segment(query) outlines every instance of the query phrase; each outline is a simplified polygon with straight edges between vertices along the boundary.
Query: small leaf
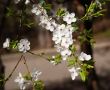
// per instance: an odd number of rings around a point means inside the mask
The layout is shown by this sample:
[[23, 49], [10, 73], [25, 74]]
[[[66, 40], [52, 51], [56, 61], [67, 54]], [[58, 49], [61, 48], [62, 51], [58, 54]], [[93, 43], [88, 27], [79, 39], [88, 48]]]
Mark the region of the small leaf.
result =
[[87, 72], [85, 70], [81, 70], [80, 72], [80, 76], [82, 80], [82, 81], [86, 81], [87, 77]]
[[14, 14], [14, 10], [10, 8], [7, 8], [7, 12], [6, 15], [7, 17], [15, 15]]
[[90, 69], [95, 68], [93, 66], [86, 63], [84, 65], [83, 63], [83, 68], [88, 69]]
[[17, 49], [18, 40], [12, 40], [14, 41], [10, 42], [10, 48], [13, 49]]
[[76, 59], [72, 57], [73, 58], [68, 58], [68, 65], [69, 67], [74, 65], [76, 61]]
[[34, 82], [34, 86], [35, 90], [44, 90], [44, 83], [40, 80]]
[[62, 63], [61, 62], [62, 58], [60, 54], [56, 55], [54, 60], [56, 64]]
[[42, 7], [48, 11], [50, 11], [52, 6], [53, 5], [49, 4], [43, 3]]
[[65, 15], [65, 10], [61, 8], [59, 9], [58, 10], [56, 14], [57, 16], [61, 17]]
[[29, 75], [31, 74], [27, 74], [23, 76], [26, 80], [31, 80], [33, 78]]
[[26, 27], [31, 28], [34, 23], [31, 22], [31, 23], [24, 24]]
[[48, 57], [49, 62], [54, 61], [55, 65], [59, 64], [60, 62], [61, 64], [62, 58], [60, 54], [57, 54], [54, 58], [50, 57]]
[[39, 2], [41, 5], [45, 3], [45, 0], [39, 0]]
[[73, 46], [70, 46], [70, 50], [74, 53], [76, 50], [76, 49], [75, 45], [71, 45]]

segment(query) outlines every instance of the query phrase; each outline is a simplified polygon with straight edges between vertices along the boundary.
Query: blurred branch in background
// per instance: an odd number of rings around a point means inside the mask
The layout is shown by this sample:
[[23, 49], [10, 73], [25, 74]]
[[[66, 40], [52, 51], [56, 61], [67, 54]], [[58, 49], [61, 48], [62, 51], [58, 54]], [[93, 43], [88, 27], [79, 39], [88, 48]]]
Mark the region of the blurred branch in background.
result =
[[[88, 78], [85, 83], [87, 88], [87, 90], [101, 90], [100, 87], [99, 81], [96, 73], [95, 66], [94, 64], [94, 68], [89, 71]], [[87, 42], [90, 41], [92, 39], [88, 37], [86, 37], [86, 38], [88, 41], [85, 41], [81, 44], [81, 51], [85, 52], [85, 53], [89, 54], [93, 57], [93, 50], [90, 42]], [[93, 21], [91, 20], [85, 20], [83, 24], [84, 24], [83, 29], [80, 31], [84, 32], [82, 31], [87, 30], [88, 33], [90, 30], [90, 34], [91, 34], [93, 38], [93, 31], [91, 30], [93, 23]], [[89, 8], [90, 4], [91, 6], [92, 0], [87, 1], [89, 0], [83, 0], [79, 2], [81, 3], [83, 7], [85, 12], [84, 13], [85, 15], [86, 11], [86, 6], [87, 4]], [[93, 60], [93, 58], [91, 59]]]
[[[1, 5], [0, 10], [1, 10], [0, 13], [0, 72], [1, 76], [0, 74], [0, 79], [4, 79], [4, 74], [5, 70], [4, 72], [4, 66], [1, 59], [2, 49], [2, 44], [4, 39], [2, 39], [6, 36], [4, 35], [3, 34], [3, 29], [5, 24], [6, 16], [7, 8], [9, 5], [11, 1], [12, 0], [3, 0], [1, 1], [0, 2], [0, 7]], [[4, 90], [3, 82], [0, 82], [0, 90]]]

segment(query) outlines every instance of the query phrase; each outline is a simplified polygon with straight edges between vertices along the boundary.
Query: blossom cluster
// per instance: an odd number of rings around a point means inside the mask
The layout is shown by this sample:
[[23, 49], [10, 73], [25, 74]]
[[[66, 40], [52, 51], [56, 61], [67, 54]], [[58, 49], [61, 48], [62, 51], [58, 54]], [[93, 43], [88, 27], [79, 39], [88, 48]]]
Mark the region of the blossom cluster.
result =
[[71, 55], [71, 50], [69, 50], [69, 47], [73, 44], [73, 40], [72, 33], [74, 30], [74, 26], [73, 28], [71, 24], [75, 22], [76, 22], [75, 14], [73, 13], [69, 14], [71, 13], [66, 13], [64, 17], [63, 16], [63, 21], [67, 23], [66, 24], [62, 24], [56, 23], [56, 21], [47, 15], [47, 13], [45, 9], [43, 9], [43, 8], [39, 3], [38, 5], [34, 5], [32, 10], [32, 14], [33, 13], [38, 16], [40, 17], [40, 22], [39, 26], [40, 25], [46, 29], [47, 30], [51, 31], [53, 34], [52, 40], [55, 42], [55, 46], [57, 50], [57, 52], [58, 52], [62, 55], [62, 59], [64, 60], [68, 59], [66, 58]]
[[[17, 45], [16, 45], [19, 51], [24, 53], [28, 51], [29, 49], [30, 51], [30, 41], [29, 43], [28, 39], [21, 39], [17, 44]], [[16, 43], [17, 42], [13, 43], [11, 42], [9, 38], [6, 38], [5, 42], [3, 44], [3, 48], [10, 48], [10, 47], [14, 45], [12, 44], [16, 44]]]
[[[59, 52], [62, 57], [62, 60], [67, 60], [67, 58], [71, 56], [72, 52], [70, 49], [70, 45], [71, 47], [73, 43], [73, 35], [72, 35], [75, 30], [75, 27], [71, 26], [78, 20], [75, 17], [75, 13], [73, 13], [65, 12], [65, 13], [62, 17], [62, 21], [65, 22], [61, 24], [57, 23], [56, 22], [53, 18], [52, 20], [52, 17], [48, 16], [46, 11], [39, 3], [38, 5], [34, 5], [32, 10], [32, 14], [33, 13], [38, 16], [40, 17], [40, 22], [39, 26], [40, 25], [47, 30], [51, 31], [53, 35], [52, 38], [52, 39], [55, 43], [55, 46], [57, 50], [57, 52]], [[73, 81], [76, 77], [77, 76], [78, 76], [81, 70], [81, 66], [74, 65], [73, 67], [69, 69], [69, 71], [71, 74], [72, 79]], [[82, 52], [81, 53], [78, 58], [80, 62], [81, 61], [82, 62], [86, 60], [87, 61], [91, 60], [91, 56], [86, 54], [87, 53]], [[56, 62], [53, 60], [50, 62], [55, 65], [56, 65]], [[51, 57], [54, 59], [55, 59], [55, 56]]]
[[[74, 80], [79, 74], [81, 70], [81, 66], [73, 66], [73, 67], [69, 69], [69, 71], [71, 74], [72, 80]], [[91, 60], [92, 56], [91, 58], [91, 55], [87, 55], [86, 53], [82, 52], [81, 53], [78, 58], [79, 61], [87, 61]]]
[[[19, 86], [21, 90], [25, 90], [27, 85], [31, 84], [30, 81], [31, 80], [26, 80], [25, 76], [24, 78], [23, 76], [20, 72], [18, 77], [17, 75], [17, 78], [15, 80], [16, 83], [18, 83], [18, 87]], [[32, 72], [30, 76], [32, 79], [31, 78], [32, 82], [37, 81], [39, 80], [39, 76], [43, 73], [39, 71], [34, 71], [36, 72]]]

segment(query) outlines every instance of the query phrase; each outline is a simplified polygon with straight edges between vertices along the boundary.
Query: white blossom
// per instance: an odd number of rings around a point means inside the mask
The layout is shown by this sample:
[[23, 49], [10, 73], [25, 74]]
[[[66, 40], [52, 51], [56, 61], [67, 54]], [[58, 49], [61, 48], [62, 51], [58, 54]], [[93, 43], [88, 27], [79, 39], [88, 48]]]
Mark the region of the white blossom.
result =
[[21, 73], [20, 72], [18, 77], [17, 75], [17, 78], [15, 80], [16, 84], [17, 82], [21, 90], [25, 90], [26, 88], [26, 81], [23, 77]]
[[79, 74], [79, 72], [80, 68], [78, 67], [79, 68], [71, 67], [73, 68], [69, 69], [69, 71], [71, 75], [72, 80], [74, 80]]
[[26, 0], [25, 3], [26, 5], [30, 3], [30, 0]]
[[66, 58], [71, 55], [71, 51], [67, 49], [66, 49], [62, 51], [61, 50], [62, 59], [64, 60], [68, 59]]
[[64, 60], [66, 60], [68, 56], [72, 55], [71, 54], [71, 51], [69, 50], [69, 46], [73, 44], [72, 34], [73, 30], [74, 29], [70, 26], [72, 25], [67, 25], [67, 26], [63, 24], [59, 25], [58, 26], [54, 32], [53, 31], [53, 36], [52, 40], [54, 41], [56, 45], [54, 46], [58, 49], [56, 50], [61, 53], [63, 61]]
[[6, 38], [5, 42], [3, 44], [3, 48], [9, 48], [10, 44], [10, 39], [8, 38]]
[[46, 17], [42, 15], [40, 17], [40, 24], [38, 25], [44, 26], [45, 23], [46, 25], [49, 21], [48, 22], [48, 17]]
[[40, 15], [41, 13], [41, 11], [37, 8], [39, 7], [33, 7], [32, 11], [31, 9], [32, 13], [34, 13], [36, 15]]
[[68, 24], [70, 24], [74, 22], [76, 22], [75, 13], [70, 13], [72, 14], [68, 13], [63, 17], [63, 21], [64, 21]]
[[35, 70], [34, 73], [33, 71], [31, 75], [33, 80], [36, 81], [38, 80], [38, 78], [42, 73], [42, 72]]
[[[39, 5], [33, 5], [33, 9], [30, 11], [36, 15], [40, 15], [42, 12], [42, 7]], [[40, 11], [40, 9], [41, 9], [41, 10]]]
[[52, 18], [47, 17], [49, 16], [42, 16], [44, 15], [40, 16], [40, 24], [38, 25], [40, 25], [46, 29], [52, 32], [56, 29], [57, 25], [55, 21], [53, 20], [52, 19]]
[[[22, 0], [14, 0], [15, 4], [17, 4]], [[26, 0], [25, 3], [26, 5], [30, 3], [30, 0]]]
[[83, 61], [86, 60], [86, 61], [91, 60], [91, 55], [87, 55], [86, 53], [82, 52], [81, 53], [79, 57], [79, 60]]
[[28, 51], [29, 49], [30, 51], [30, 42], [26, 39], [21, 39], [19, 43], [18, 44], [18, 49], [20, 52], [24, 52], [24, 53]]
[[43, 13], [46, 17], [47, 15], [47, 13], [45, 9], [43, 9], [43, 7], [39, 4], [35, 5], [33, 5], [33, 10], [32, 8], [31, 12], [38, 16], [39, 15], [43, 15]]

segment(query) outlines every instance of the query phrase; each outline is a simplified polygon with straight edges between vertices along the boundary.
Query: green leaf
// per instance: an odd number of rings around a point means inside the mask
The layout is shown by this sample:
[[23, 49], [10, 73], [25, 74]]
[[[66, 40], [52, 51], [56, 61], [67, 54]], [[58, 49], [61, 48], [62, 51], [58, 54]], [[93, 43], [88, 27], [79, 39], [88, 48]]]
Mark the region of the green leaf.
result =
[[30, 23], [25, 24], [23, 25], [29, 28], [31, 28], [34, 23], [30, 22]]
[[[105, 12], [104, 8], [103, 10], [102, 8], [102, 4], [105, 4], [103, 3], [99, 3], [101, 2], [97, 3], [96, 1], [92, 2], [91, 1], [90, 7], [89, 5], [87, 9], [86, 7], [86, 13], [84, 17], [81, 19], [85, 21], [86, 20], [90, 20], [94, 18], [95, 17], [103, 16], [103, 12]], [[106, 0], [102, 0], [104, 1]]]
[[44, 4], [42, 5], [44, 9], [47, 9], [45, 10], [50, 11], [52, 6], [51, 4], [42, 3]]
[[90, 69], [94, 68], [95, 67], [91, 65], [87, 65], [87, 68]]
[[62, 63], [61, 62], [62, 58], [60, 54], [56, 55], [54, 60], [56, 64]]
[[62, 59], [62, 58], [60, 54], [58, 54], [54, 57], [56, 58], [49, 57], [48, 60], [50, 61], [54, 61], [56, 66], [58, 64], [61, 63]]
[[10, 42], [10, 48], [13, 49], [17, 49], [18, 40], [14, 40]]
[[76, 58], [72, 57], [67, 59], [68, 63], [68, 65], [69, 67], [74, 65], [76, 62]]
[[95, 68], [93, 66], [86, 63], [84, 65], [83, 63], [83, 68], [88, 69], [90, 69]]
[[72, 23], [72, 27], [74, 28], [73, 31], [74, 32], [78, 30], [79, 28], [77, 24], [76, 23]]
[[65, 10], [62, 8], [58, 9], [58, 10], [56, 14], [56, 16], [57, 16], [61, 17], [65, 15]]
[[33, 78], [29, 75], [31, 74], [27, 74], [23, 76], [26, 80], [31, 80]]
[[70, 48], [70, 49], [73, 53], [76, 52], [77, 49], [76, 49], [75, 45], [71, 45]]
[[39, 2], [41, 5], [45, 3], [45, 0], [39, 0]]
[[82, 80], [82, 81], [86, 81], [87, 77], [87, 72], [85, 70], [81, 70], [80, 72], [80, 76]]
[[40, 80], [34, 82], [34, 86], [35, 90], [44, 90], [44, 83]]
[[6, 16], [9, 17], [9, 16], [13, 16], [14, 14], [14, 10], [13, 9], [8, 7], [7, 10]]

